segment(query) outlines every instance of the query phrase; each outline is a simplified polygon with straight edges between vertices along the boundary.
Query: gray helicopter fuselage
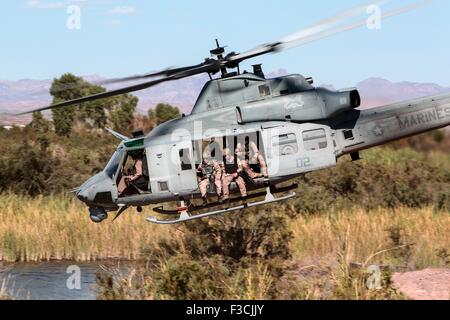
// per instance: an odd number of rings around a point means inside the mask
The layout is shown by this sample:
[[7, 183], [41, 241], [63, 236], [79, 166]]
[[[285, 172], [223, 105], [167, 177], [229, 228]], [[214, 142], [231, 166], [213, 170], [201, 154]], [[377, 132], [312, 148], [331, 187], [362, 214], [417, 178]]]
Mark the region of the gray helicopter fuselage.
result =
[[[115, 210], [124, 206], [140, 206], [191, 198], [200, 196], [195, 167], [201, 162], [201, 152], [197, 149], [212, 138], [256, 136], [267, 163], [270, 183], [275, 185], [310, 172], [335, 166], [339, 157], [399, 139], [450, 125], [450, 95], [430, 97], [367, 110], [356, 110], [360, 103], [359, 93], [353, 89], [334, 92], [326, 89], [313, 87], [310, 81], [299, 75], [294, 75], [270, 79], [252, 74], [242, 74], [237, 76], [209, 81], [203, 89], [191, 114], [160, 125], [147, 135], [121, 144], [105, 170], [82, 185], [77, 196], [89, 206]], [[122, 198], [118, 196], [117, 179], [127, 152], [145, 148], [149, 180], [149, 192]], [[259, 180], [255, 187], [264, 187], [264, 181]], [[237, 191], [236, 186], [232, 186], [232, 191]]]

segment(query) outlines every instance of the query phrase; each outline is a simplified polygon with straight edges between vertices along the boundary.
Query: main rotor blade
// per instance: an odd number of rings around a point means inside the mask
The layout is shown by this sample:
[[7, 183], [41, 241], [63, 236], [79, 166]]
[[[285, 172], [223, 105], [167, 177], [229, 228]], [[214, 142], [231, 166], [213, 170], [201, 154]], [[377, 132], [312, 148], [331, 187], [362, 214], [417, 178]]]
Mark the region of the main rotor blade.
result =
[[150, 73], [140, 75], [128, 76], [130, 77], [117, 78], [109, 79], [101, 81], [96, 82], [95, 84], [99, 85], [103, 85], [133, 81], [141, 80], [159, 76], [170, 76], [178, 73], [187, 71], [198, 68], [204, 65], [205, 64], [200, 64], [191, 66], [186, 67], [174, 68], [169, 68], [161, 71]]
[[196, 68], [186, 70], [163, 78], [134, 85], [114, 90], [92, 95], [80, 98], [59, 103], [44, 107], [21, 113], [16, 115], [22, 115], [48, 110], [65, 107], [76, 105], [83, 103], [90, 102], [133, 92], [138, 91], [152, 87], [164, 82], [176, 80], [195, 75], [207, 72], [217, 72], [219, 68], [217, 61], [213, 60], [209, 60], [204, 63], [200, 65]]
[[[170, 76], [174, 74], [186, 71], [197, 68], [204, 64], [195, 65], [186, 67], [174, 68], [169, 68], [164, 70], [140, 75], [136, 75], [127, 77], [107, 79], [103, 80], [90, 82], [92, 85], [101, 86], [105, 85], [135, 81], [162, 76]], [[53, 88], [53, 92], [61, 92], [66, 90], [70, 90], [80, 88], [84, 86], [84, 84], [67, 84], [65, 85], [60, 85], [56, 88]], [[44, 94], [48, 94], [48, 91], [44, 91], [40, 92], [33, 92], [34, 95]]]
[[[281, 40], [282, 44], [278, 50], [284, 50], [299, 46], [342, 32], [347, 31], [368, 25], [368, 15], [362, 19], [358, 21], [341, 25], [337, 25], [335, 28], [331, 29], [324, 28], [318, 32], [304, 33], [300, 32], [284, 38]], [[380, 18], [381, 20], [396, 16], [413, 10], [432, 0], [420, 0], [411, 4], [403, 6], [394, 10], [388, 11], [380, 11]], [[380, 3], [384, 3], [387, 1], [377, 1]], [[366, 10], [367, 8], [370, 6], [366, 6]]]
[[169, 77], [156, 80], [115, 90], [109, 91], [80, 98], [59, 103], [29, 111], [18, 114], [19, 116], [35, 112], [38, 112], [48, 110], [75, 105], [88, 102], [111, 97], [136, 91], [145, 89], [163, 82], [168, 81]]
[[[367, 25], [368, 17], [356, 22], [347, 21], [352, 18], [356, 18], [363, 13], [367, 15], [367, 11], [370, 6], [378, 5], [379, 6], [389, 1], [387, 0], [378, 0], [372, 1], [364, 5], [358, 6], [345, 12], [324, 20], [313, 26], [299, 31], [283, 38], [278, 41], [271, 43], [262, 45], [243, 53], [227, 57], [226, 66], [233, 67], [245, 60], [269, 53], [273, 53], [300, 46], [338, 33], [358, 28]], [[420, 0], [413, 3], [385, 13], [380, 12], [380, 19], [386, 19], [406, 12], [411, 11], [424, 4], [432, 0]]]

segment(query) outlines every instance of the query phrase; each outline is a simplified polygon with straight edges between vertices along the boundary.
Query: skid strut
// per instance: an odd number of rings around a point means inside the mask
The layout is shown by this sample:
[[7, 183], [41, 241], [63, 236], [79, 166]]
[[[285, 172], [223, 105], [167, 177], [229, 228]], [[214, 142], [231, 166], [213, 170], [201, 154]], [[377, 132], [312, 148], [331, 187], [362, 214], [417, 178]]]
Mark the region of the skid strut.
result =
[[[198, 219], [200, 219], [231, 212], [273, 203], [287, 200], [297, 195], [293, 191], [288, 194], [279, 198], [276, 198], [271, 191], [271, 187], [266, 187], [265, 198], [263, 201], [242, 204], [232, 207], [201, 214], [193, 215], [189, 214], [189, 208], [183, 205], [184, 202], [181, 203], [181, 208], [178, 209], [179, 218], [172, 220], [160, 220], [154, 217], [150, 217], [146, 220], [152, 223], [163, 225], [167, 225], [181, 223]], [[164, 212], [172, 214], [175, 212], [171, 211], [165, 211], [160, 208], [154, 211], [161, 213]], [[297, 186], [292, 186], [287, 188], [278, 190], [278, 192], [289, 189], [293, 189]], [[194, 209], [196, 211], [202, 209], [202, 207]], [[258, 196], [262, 196], [259, 193]]]

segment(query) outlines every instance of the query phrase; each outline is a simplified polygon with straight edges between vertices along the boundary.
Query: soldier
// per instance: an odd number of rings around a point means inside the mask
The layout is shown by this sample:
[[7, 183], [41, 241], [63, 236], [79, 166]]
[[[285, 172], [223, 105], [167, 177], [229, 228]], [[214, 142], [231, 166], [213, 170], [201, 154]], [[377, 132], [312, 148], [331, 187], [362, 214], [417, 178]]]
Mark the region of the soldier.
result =
[[236, 156], [232, 155], [231, 150], [227, 148], [223, 150], [223, 152], [225, 161], [224, 165], [223, 188], [223, 200], [229, 200], [229, 187], [231, 182], [235, 181], [240, 191], [242, 197], [247, 197], [247, 192], [245, 182], [243, 178], [240, 175], [243, 169], [240, 160]]
[[214, 180], [214, 184], [216, 188], [216, 192], [219, 200], [220, 201], [222, 193], [222, 181], [223, 167], [220, 162], [211, 159], [205, 158], [202, 163], [198, 166], [197, 171], [198, 183], [205, 206], [208, 202], [207, 195], [208, 188], [213, 179]]
[[143, 152], [142, 152], [137, 151], [130, 154], [132, 159], [135, 161], [134, 166], [134, 174], [132, 175], [124, 175], [121, 179], [118, 185], [118, 190], [119, 196], [121, 196], [130, 184], [132, 182], [137, 180], [141, 177], [143, 176], [143, 156], [144, 158]]
[[245, 149], [249, 156], [249, 163], [252, 163], [259, 164], [261, 173], [265, 178], [268, 178], [268, 174], [267, 165], [263, 156], [259, 150], [255, 142], [251, 141], [250, 142], [247, 136], [246, 141], [246, 147]]
[[[239, 142], [236, 149], [236, 154], [239, 158], [241, 160], [241, 164], [244, 171], [251, 179], [259, 178], [264, 176], [266, 178], [268, 177], [267, 166], [263, 156], [259, 151], [256, 145], [253, 141], [249, 141], [247, 136], [244, 149]], [[250, 164], [259, 164], [261, 173], [257, 173], [251, 168]]]
[[252, 179], [259, 178], [263, 175], [262, 174], [255, 172], [251, 167], [248, 158], [248, 153], [245, 152], [241, 144], [239, 142], [235, 150], [235, 153], [239, 160], [241, 164], [243, 171]]

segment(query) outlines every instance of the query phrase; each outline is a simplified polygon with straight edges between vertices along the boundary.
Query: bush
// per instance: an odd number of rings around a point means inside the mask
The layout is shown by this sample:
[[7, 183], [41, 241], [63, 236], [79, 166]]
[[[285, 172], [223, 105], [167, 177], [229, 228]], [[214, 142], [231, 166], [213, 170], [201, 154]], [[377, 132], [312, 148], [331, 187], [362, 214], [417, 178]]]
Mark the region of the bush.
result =
[[202, 220], [193, 222], [186, 225], [185, 241], [184, 245], [194, 258], [200, 258], [212, 255], [220, 255], [229, 259], [233, 262], [243, 262], [247, 259], [255, 259], [265, 261], [280, 259], [287, 259], [290, 257], [289, 248], [289, 243], [292, 238], [292, 236], [288, 229], [286, 216], [281, 213], [277, 213], [268, 208], [257, 210], [249, 210], [235, 214], [225, 215], [213, 220]]
[[423, 161], [413, 160], [406, 162], [399, 161], [392, 164], [380, 164], [373, 161], [364, 160], [356, 163], [342, 159], [336, 168], [310, 173], [299, 180], [299, 187], [298, 196], [291, 203], [299, 213], [311, 214], [352, 207], [356, 205], [368, 210], [380, 207], [393, 208], [399, 206], [405, 206], [414, 208], [434, 205], [439, 208], [446, 208], [449, 203], [450, 178], [448, 168], [443, 168], [432, 165], [425, 158]]
[[228, 278], [230, 272], [219, 256], [214, 256], [210, 258], [205, 258], [201, 260], [196, 260], [185, 254], [180, 254], [171, 258], [165, 263], [163, 263], [158, 271], [154, 275], [154, 283], [155, 297], [162, 299], [189, 300], [198, 300], [223, 298], [225, 289], [221, 280]]
[[85, 132], [78, 133], [69, 138], [57, 136], [52, 132], [43, 133], [36, 129], [29, 127], [0, 132], [0, 139], [5, 147], [0, 157], [0, 192], [12, 192], [16, 194], [33, 196], [64, 192], [80, 185], [92, 175], [101, 171], [109, 159], [118, 143], [110, 135]]
[[288, 227], [288, 220], [285, 215], [272, 213], [267, 209], [262, 211], [250, 210], [244, 213], [219, 217], [215, 219], [201, 220], [180, 226], [183, 235], [181, 239], [172, 239], [159, 244], [160, 251], [149, 249], [135, 277], [130, 281], [124, 282], [124, 278], [113, 280], [107, 274], [99, 275], [98, 283], [101, 289], [100, 298], [123, 297], [124, 290], [134, 299], [149, 297], [160, 299], [256, 299], [272, 298], [276, 296], [278, 281], [283, 274], [284, 263], [291, 258], [290, 245], [292, 234]]

